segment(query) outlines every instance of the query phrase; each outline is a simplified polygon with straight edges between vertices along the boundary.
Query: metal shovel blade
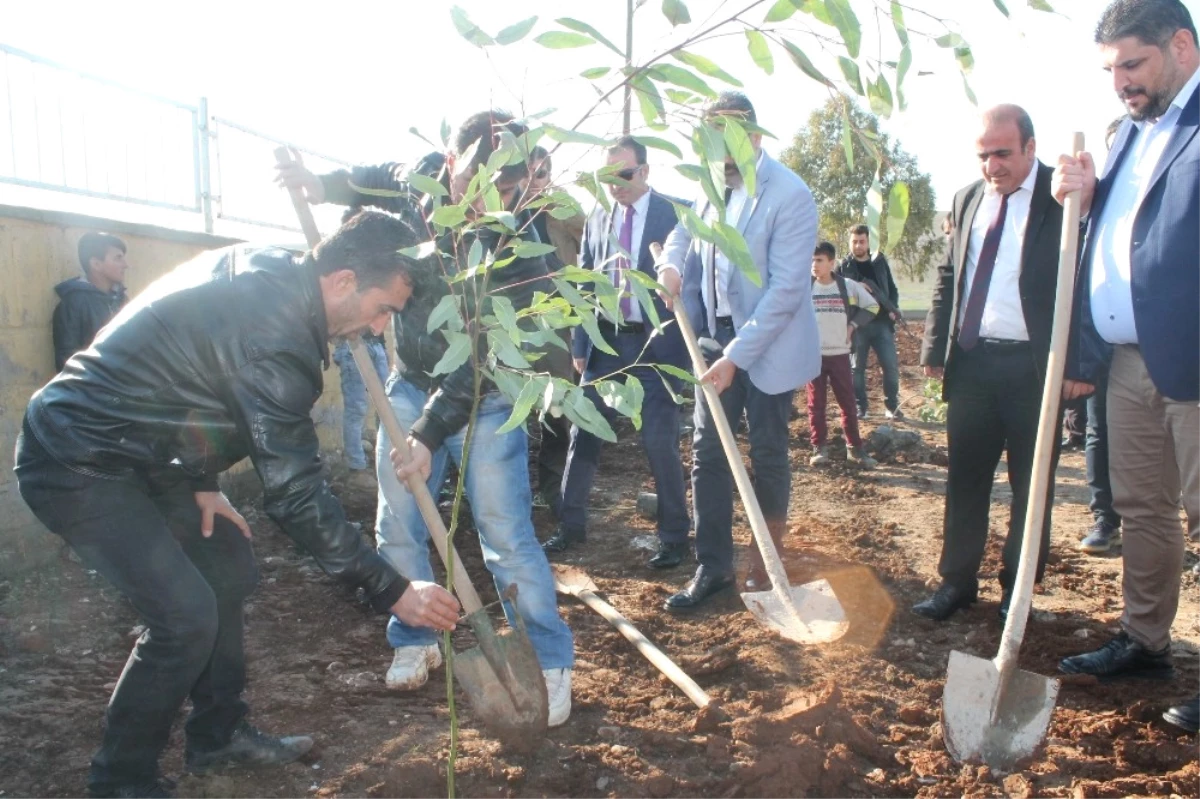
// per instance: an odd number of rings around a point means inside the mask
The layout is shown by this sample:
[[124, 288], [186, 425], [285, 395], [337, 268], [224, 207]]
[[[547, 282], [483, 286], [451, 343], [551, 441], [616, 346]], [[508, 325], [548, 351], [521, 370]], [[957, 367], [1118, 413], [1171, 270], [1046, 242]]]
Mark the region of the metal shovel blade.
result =
[[944, 739], [948, 750], [957, 762], [978, 760], [994, 768], [1010, 769], [1021, 759], [1032, 755], [1046, 734], [1059, 690], [1059, 680], [1015, 668], [1004, 687], [996, 662], [951, 650], [943, 696], [943, 719]]
[[795, 609], [795, 614], [787, 604], [787, 597], [781, 597], [776, 590], [742, 593], [741, 597], [747, 608], [756, 619], [789, 640], [801, 643], [828, 643], [840, 638], [848, 631], [849, 625], [842, 607], [836, 596], [830, 583], [823, 578], [800, 586], [787, 586], [788, 594]]
[[478, 642], [478, 646], [454, 655], [454, 674], [469, 698], [473, 709], [490, 731], [507, 744], [519, 746], [536, 744], [546, 732], [548, 719], [548, 695], [541, 668], [516, 605], [511, 603], [515, 628], [499, 634], [494, 628], [484, 608], [469, 614], [467, 620]]

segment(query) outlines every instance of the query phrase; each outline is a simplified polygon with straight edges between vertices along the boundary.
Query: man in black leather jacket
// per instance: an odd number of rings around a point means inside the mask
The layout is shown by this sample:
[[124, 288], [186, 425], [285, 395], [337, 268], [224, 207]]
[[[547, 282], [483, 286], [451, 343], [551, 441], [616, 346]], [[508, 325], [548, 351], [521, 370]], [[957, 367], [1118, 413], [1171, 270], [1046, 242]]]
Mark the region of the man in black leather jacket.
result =
[[77, 356], [29, 402], [16, 454], [19, 491], [36, 516], [129, 599], [148, 627], [139, 639], [108, 706], [103, 745], [93, 759], [88, 787], [95, 796], [169, 796], [169, 784], [158, 776], [157, 762], [183, 699], [194, 705], [186, 725], [186, 766], [197, 772], [227, 762], [281, 763], [296, 759], [312, 747], [311, 737], [269, 737], [245, 720], [242, 604], [257, 580], [248, 524], [217, 489], [216, 475], [249, 456], [264, 485], [264, 506], [269, 516], [332, 576], [347, 585], [361, 587], [376, 610], [387, 610], [418, 628], [449, 629], [456, 623], [457, 602], [442, 587], [408, 579], [377, 555], [347, 519], [323, 477], [311, 409], [321, 393], [329, 339], [379, 330], [408, 301], [417, 275], [431, 267], [397, 253], [418, 241], [418, 234], [393, 215], [366, 210], [299, 259], [284, 250], [237, 247], [206, 253], [161, 278], [116, 317], [93, 347]]
[[[451, 288], [446, 279], [420, 293], [393, 320], [400, 375], [386, 386], [393, 409], [410, 434], [412, 461], [389, 465], [390, 442], [381, 432], [376, 459], [381, 499], [376, 526], [379, 553], [414, 578], [432, 579], [427, 529], [415, 503], [402, 486], [410, 474], [422, 474], [436, 495], [451, 459], [462, 466], [466, 427], [474, 402], [476, 373], [470, 359], [446, 374], [433, 374], [449, 345], [440, 324], [430, 333], [428, 318]], [[551, 727], [565, 722], [569, 714], [574, 641], [558, 613], [550, 566], [537, 541], [531, 519], [532, 498], [528, 472], [528, 436], [523, 427], [495, 434], [512, 412], [512, 402], [485, 380], [466, 472], [466, 489], [487, 565], [500, 586], [518, 585], [517, 603], [547, 681]], [[303, 189], [311, 203], [330, 201], [353, 206], [375, 205], [409, 216], [422, 225], [432, 209], [415, 202], [427, 189], [409, 183], [408, 172], [396, 163], [317, 176], [300, 166], [281, 166], [279, 182]], [[499, 147], [503, 135], [522, 136], [526, 129], [506, 113], [492, 110], [470, 116], [455, 133], [450, 153], [426, 155], [412, 171], [438, 182], [451, 203], [462, 202], [473, 176]], [[553, 292], [544, 256], [518, 257], [483, 276], [462, 282], [468, 305], [483, 301], [485, 313], [492, 313], [492, 296], [506, 296], [517, 313], [531, 305], [536, 291]], [[385, 683], [392, 689], [410, 690], [421, 686], [442, 660], [434, 634], [393, 617], [387, 637], [395, 652]], [[481, 226], [456, 241], [444, 236], [439, 242], [443, 277], [448, 279], [468, 263], [471, 248], [506, 259], [512, 252], [500, 250], [506, 237]], [[516, 209], [529, 169], [522, 161], [501, 167], [493, 183], [505, 208]], [[538, 242], [527, 214], [517, 213], [518, 234], [527, 241]], [[488, 340], [477, 336], [480, 355], [487, 353]], [[465, 316], [472, 320], [475, 307], [466, 307]]]

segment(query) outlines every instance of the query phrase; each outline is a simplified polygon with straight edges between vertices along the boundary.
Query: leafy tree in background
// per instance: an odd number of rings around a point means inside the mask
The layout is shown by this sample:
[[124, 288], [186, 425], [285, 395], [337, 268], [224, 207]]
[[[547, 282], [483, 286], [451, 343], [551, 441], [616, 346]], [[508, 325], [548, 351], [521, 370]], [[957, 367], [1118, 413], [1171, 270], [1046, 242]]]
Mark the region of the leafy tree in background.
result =
[[[937, 200], [928, 174], [920, 170], [915, 157], [904, 150], [898, 141], [879, 131], [879, 119], [844, 96], [831, 98], [823, 107], [812, 114], [806, 126], [796, 134], [790, 146], [781, 153], [780, 160], [804, 179], [813, 192], [820, 214], [819, 235], [845, 248], [848, 228], [867, 221], [873, 186], [882, 202], [878, 215], [889, 222], [873, 235], [872, 248], [886, 251], [894, 268], [910, 279], [921, 281], [944, 250], [944, 238], [933, 229]], [[895, 223], [900, 195], [906, 196], [906, 221]], [[853, 148], [853, 158], [848, 160], [846, 148], [830, 143], [844, 141], [844, 130]]]

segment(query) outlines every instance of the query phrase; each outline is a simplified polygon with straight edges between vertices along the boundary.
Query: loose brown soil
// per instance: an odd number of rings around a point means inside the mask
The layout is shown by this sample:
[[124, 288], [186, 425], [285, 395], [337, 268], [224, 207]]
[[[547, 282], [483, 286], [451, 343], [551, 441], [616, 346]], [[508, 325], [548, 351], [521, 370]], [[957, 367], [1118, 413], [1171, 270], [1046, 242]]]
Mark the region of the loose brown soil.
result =
[[[935, 583], [944, 491], [944, 429], [913, 421], [898, 426], [921, 433], [921, 444], [894, 454], [870, 474], [847, 468], [839, 455], [828, 469], [807, 466], [807, 422], [800, 397], [792, 427], [794, 479], [786, 564], [794, 584], [823, 575], [832, 582], [852, 622], [848, 636], [831, 646], [803, 647], [782, 641], [755, 623], [732, 591], [693, 615], [678, 618], [662, 612], [662, 602], [690, 576], [691, 566], [663, 574], [644, 568], [649, 553], [633, 543], [654, 530], [634, 509], [638, 491], [653, 490], [635, 435], [606, 450], [595, 492], [590, 537], [568, 560], [587, 569], [610, 602], [687, 669], [722, 706], [728, 718], [703, 716], [605, 621], [572, 598], [560, 606], [576, 637], [575, 705], [571, 719], [528, 754], [507, 750], [475, 726], [468, 703], [459, 702], [462, 727], [456, 790], [465, 796], [1100, 796], [1200, 794], [1195, 740], [1161, 721], [1162, 708], [1197, 691], [1198, 591], [1191, 543], [1174, 643], [1178, 675], [1172, 683], [1064, 684], [1044, 749], [1014, 774], [951, 761], [942, 743], [939, 714], [947, 656], [954, 649], [990, 659], [999, 641], [998, 538], [992, 541], [982, 569], [981, 603], [938, 626], [907, 611]], [[285, 768], [183, 778], [180, 794], [200, 796], [445, 796], [450, 732], [443, 671], [413, 695], [385, 691], [381, 677], [390, 660], [381, 618], [325, 577], [250, 503], [245, 509], [255, 528], [263, 582], [246, 609], [251, 678], [248, 694], [256, 723], [272, 731], [314, 733], [319, 746], [308, 760]], [[137, 632], [134, 612], [104, 581], [64, 557], [55, 567], [0, 585], [0, 796], [63, 796], [83, 793], [88, 760], [99, 738], [105, 702]], [[1053, 675], [1059, 657], [1095, 647], [1115, 630], [1121, 607], [1119, 557], [1084, 557], [1074, 546], [1089, 521], [1082, 455], [1066, 453], [1059, 470], [1051, 561], [1022, 650], [1023, 668]], [[921, 402], [915, 342], [903, 336], [899, 343], [910, 419]], [[371, 532], [374, 498], [347, 492], [349, 512]], [[1001, 474], [994, 495], [992, 532], [1005, 526], [1010, 494]], [[459, 544], [478, 587], [490, 586], [468, 532]], [[179, 774], [182, 748], [177, 731], [163, 764], [167, 774]], [[740, 513], [734, 530], [742, 561], [751, 537]], [[534, 516], [540, 534], [552, 530], [552, 518], [540, 510]], [[883, 409], [873, 373], [874, 409]], [[841, 437], [832, 406], [830, 426]]]

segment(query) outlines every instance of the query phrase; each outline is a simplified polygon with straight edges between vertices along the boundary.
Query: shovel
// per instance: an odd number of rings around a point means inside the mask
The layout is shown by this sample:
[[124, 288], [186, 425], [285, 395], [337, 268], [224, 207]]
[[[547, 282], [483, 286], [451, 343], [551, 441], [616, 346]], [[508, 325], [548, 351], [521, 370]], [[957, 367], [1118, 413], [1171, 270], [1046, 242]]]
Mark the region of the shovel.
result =
[[[548, 719], [548, 698], [544, 677], [516, 603], [516, 585], [511, 586], [502, 593], [512, 611], [513, 628], [506, 633], [496, 633], [451, 541], [436, 504], [425, 482], [415, 473], [407, 479], [407, 486], [416, 501], [439, 555], [451, 574], [454, 587], [479, 646], [454, 655], [454, 674], [462, 685], [475, 711], [489, 728], [506, 743], [525, 745], [545, 735]], [[393, 446], [408, 458], [407, 435], [394, 412], [369, 356], [358, 337], [348, 340], [350, 349], [373, 404]], [[310, 248], [321, 238], [307, 202], [299, 190], [292, 190], [291, 198]], [[280, 164], [290, 163], [291, 155], [286, 147], [276, 148], [275, 155]]]
[[576, 597], [593, 609], [620, 632], [628, 640], [662, 673], [670, 679], [701, 710], [708, 707], [712, 700], [703, 689], [663, 652], [651, 642], [626, 618], [596, 594], [597, 587], [584, 570], [559, 564], [553, 566], [556, 591]]
[[[843, 609], [828, 581], [823, 579], [800, 586], [790, 586], [788, 577], [769, 532], [747, 471], [715, 386], [702, 382], [702, 388], [745, 509], [755, 541], [772, 584], [771, 591], [741, 592], [741, 597], [747, 608], [758, 621], [787, 639], [801, 643], [828, 643], [840, 638], [847, 632], [848, 624]], [[697, 377], [708, 371], [705, 360], [681, 299], [677, 295], [673, 300], [673, 309]], [[653, 243], [650, 248], [656, 260], [661, 256], [661, 245]]]
[[[958, 761], [978, 759], [991, 767], [1008, 770], [1021, 759], [1033, 754], [1046, 734], [1059, 690], [1059, 680], [1017, 669], [1018, 655], [1029, 615], [1041, 537], [1054, 443], [1059, 433], [1057, 421], [1072, 305], [1080, 213], [1078, 192], [1068, 195], [1064, 203], [1055, 312], [1042, 401], [1020, 561], [998, 652], [992, 661], [955, 651], [950, 653], [943, 697], [943, 726], [946, 749]], [[1072, 153], [1083, 151], [1083, 134], [1075, 133]]]

